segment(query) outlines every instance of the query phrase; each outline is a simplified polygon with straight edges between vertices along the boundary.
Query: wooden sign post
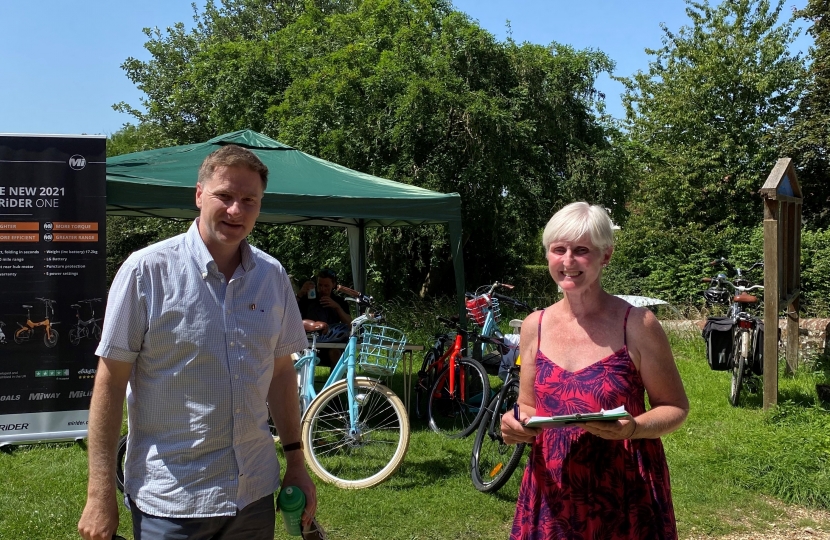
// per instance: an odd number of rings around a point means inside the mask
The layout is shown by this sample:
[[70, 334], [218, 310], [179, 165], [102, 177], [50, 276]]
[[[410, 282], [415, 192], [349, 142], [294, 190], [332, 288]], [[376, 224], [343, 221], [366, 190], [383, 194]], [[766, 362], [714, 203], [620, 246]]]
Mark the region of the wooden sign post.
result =
[[781, 306], [786, 306], [787, 324], [786, 369], [789, 374], [797, 368], [799, 341], [799, 315], [801, 234], [802, 194], [791, 158], [780, 158], [776, 164], [760, 191], [764, 201], [764, 314], [764, 378], [763, 405], [765, 409], [778, 403], [778, 317]]

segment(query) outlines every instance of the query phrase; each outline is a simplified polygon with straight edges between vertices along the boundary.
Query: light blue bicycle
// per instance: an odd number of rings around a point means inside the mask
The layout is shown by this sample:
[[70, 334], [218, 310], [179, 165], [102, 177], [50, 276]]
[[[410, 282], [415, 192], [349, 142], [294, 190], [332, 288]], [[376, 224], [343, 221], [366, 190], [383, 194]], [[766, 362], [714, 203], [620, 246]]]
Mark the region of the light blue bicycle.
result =
[[[406, 338], [400, 330], [379, 325], [383, 316], [376, 310], [371, 297], [339, 285], [338, 291], [351, 297], [363, 313], [352, 322], [349, 340], [343, 353], [319, 393], [314, 388], [314, 368], [319, 362], [316, 350], [317, 331], [312, 331], [312, 345], [294, 362], [297, 371], [302, 418], [302, 439], [306, 460], [312, 471], [325, 481], [346, 489], [356, 489], [374, 486], [385, 480], [395, 472], [404, 459], [409, 443], [409, 423], [405, 406], [399, 398], [376, 377], [392, 376], [403, 354]], [[357, 376], [358, 367], [370, 376]]]

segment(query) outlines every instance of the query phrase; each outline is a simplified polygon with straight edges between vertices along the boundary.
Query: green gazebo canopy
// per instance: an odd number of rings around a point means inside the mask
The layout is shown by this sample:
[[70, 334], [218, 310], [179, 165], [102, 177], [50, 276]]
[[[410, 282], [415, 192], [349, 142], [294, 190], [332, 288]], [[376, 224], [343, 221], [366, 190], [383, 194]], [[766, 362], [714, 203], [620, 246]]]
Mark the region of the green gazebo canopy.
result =
[[444, 194], [358, 172], [304, 153], [254, 131], [243, 130], [216, 137], [203, 143], [165, 148], [117, 156], [107, 160], [107, 214], [122, 216], [148, 216], [168, 218], [194, 218], [199, 214], [195, 204], [195, 190], [198, 168], [206, 156], [224, 144], [234, 144], [251, 149], [269, 168], [269, 179], [259, 218], [260, 223], [341, 226], [348, 228], [352, 258], [352, 267], [356, 289], [365, 289], [365, 227], [397, 226], [446, 223], [449, 228], [457, 289], [462, 309], [464, 287], [461, 245], [461, 229], [460, 196], [456, 193]]

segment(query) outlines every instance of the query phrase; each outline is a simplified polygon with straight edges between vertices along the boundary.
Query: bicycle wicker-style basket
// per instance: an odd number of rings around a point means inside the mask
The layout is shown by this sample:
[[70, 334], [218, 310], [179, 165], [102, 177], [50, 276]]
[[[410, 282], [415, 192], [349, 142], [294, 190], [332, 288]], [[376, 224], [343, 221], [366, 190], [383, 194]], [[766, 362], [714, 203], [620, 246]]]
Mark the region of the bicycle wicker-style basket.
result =
[[387, 376], [393, 374], [402, 356], [406, 342], [406, 337], [403, 332], [394, 328], [378, 325], [364, 325], [358, 360], [359, 365], [365, 372], [377, 376]]

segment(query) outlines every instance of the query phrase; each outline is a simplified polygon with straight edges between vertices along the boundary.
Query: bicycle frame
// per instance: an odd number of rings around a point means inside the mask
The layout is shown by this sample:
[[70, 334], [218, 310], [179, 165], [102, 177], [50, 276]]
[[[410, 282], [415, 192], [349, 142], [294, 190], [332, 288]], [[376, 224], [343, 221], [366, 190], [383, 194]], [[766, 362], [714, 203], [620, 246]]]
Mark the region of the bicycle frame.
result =
[[[76, 320], [70, 331], [70, 340], [72, 340], [72, 336], [71, 332], [74, 331], [76, 338], [72, 343], [76, 345], [78, 340], [95, 335], [95, 330], [98, 329], [100, 334], [100, 328], [97, 323], [103, 318], [96, 318], [92, 303], [102, 299], [91, 299], [89, 300], [82, 300], [77, 303], [70, 306], [76, 308]], [[90, 314], [90, 318], [86, 320], [82, 319], [81, 314], [81, 303], [89, 304]]]
[[44, 303], [45, 307], [45, 318], [39, 322], [35, 322], [31, 320], [31, 312], [32, 306], [24, 306], [27, 310], [27, 319], [25, 325], [17, 323], [20, 327], [15, 333], [15, 339], [19, 342], [29, 340], [35, 328], [45, 326], [46, 337], [52, 341], [54, 331], [51, 326], [59, 324], [56, 322], [52, 322], [50, 318], [50, 311], [53, 310], [53, 300], [42, 298], [36, 298]]
[[[367, 309], [367, 313], [358, 317], [352, 322], [350, 336], [344, 351], [333, 368], [321, 391], [331, 386], [345, 378], [347, 382], [350, 420], [350, 434], [355, 435], [359, 430], [357, 425], [358, 413], [358, 403], [355, 397], [355, 388], [357, 357], [357, 338], [360, 327], [366, 323], [380, 321], [379, 317], [369, 314]], [[298, 373], [298, 383], [300, 396], [301, 416], [303, 416], [318, 393], [314, 387], [314, 369], [319, 362], [316, 347], [317, 334], [313, 333], [312, 347], [307, 349], [301, 357], [295, 361], [295, 369]]]
[[[436, 373], [441, 373], [445, 368], [446, 364], [449, 368], [449, 391], [451, 395], [456, 395], [456, 378], [455, 361], [464, 355], [464, 339], [468, 333], [457, 327], [457, 332], [454, 338], [452, 346], [430, 365], [425, 367], [424, 372], [435, 366]], [[462, 372], [462, 379], [459, 383], [461, 397], [465, 398], [465, 387]], [[448, 325], [456, 324], [449, 320], [438, 316], [438, 319]]]
[[725, 259], [722, 258], [711, 263], [713, 265], [721, 264], [736, 274], [735, 283], [731, 282], [723, 273], [719, 274], [714, 278], [705, 278], [704, 282], [709, 282], [711, 288], [722, 290], [725, 285], [731, 288], [734, 294], [729, 303], [727, 316], [734, 322], [731, 358], [732, 381], [730, 391], [730, 403], [734, 406], [738, 405], [741, 387], [752, 375], [752, 363], [756, 355], [758, 345], [759, 330], [758, 325], [759, 319], [748, 312], [749, 307], [757, 302], [757, 298], [749, 294], [752, 291], [765, 289], [760, 285], [751, 285], [744, 273], [757, 267], [763, 267], [763, 263], [759, 262], [752, 265], [749, 270], [743, 270], [734, 266]]

